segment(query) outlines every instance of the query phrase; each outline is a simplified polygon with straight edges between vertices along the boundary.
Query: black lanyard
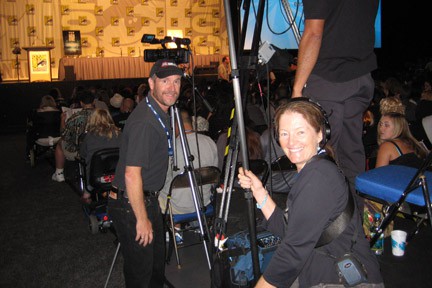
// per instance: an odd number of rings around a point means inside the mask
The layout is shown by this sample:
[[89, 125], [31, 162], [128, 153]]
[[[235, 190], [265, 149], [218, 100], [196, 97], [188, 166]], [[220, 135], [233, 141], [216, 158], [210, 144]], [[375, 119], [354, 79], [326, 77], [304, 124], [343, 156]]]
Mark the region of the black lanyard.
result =
[[174, 152], [173, 151], [171, 135], [170, 135], [169, 131], [166, 126], [162, 120], [160, 116], [157, 112], [153, 107], [150, 102], [148, 98], [150, 96], [146, 97], [146, 102], [147, 106], [151, 109], [157, 120], [158, 120], [162, 127], [164, 129], [167, 136], [168, 146], [168, 152], [169, 156], [173, 156]]

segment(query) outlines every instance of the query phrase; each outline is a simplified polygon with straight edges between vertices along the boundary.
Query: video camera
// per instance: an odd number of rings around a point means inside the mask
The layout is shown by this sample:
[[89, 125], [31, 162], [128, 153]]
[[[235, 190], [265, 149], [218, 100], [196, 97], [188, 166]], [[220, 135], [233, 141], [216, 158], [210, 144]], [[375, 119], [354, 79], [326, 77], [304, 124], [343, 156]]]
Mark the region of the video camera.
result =
[[[144, 62], [155, 62], [160, 59], [170, 59], [174, 60], [178, 64], [189, 63], [189, 59], [188, 54], [190, 50], [189, 47], [191, 40], [187, 38], [181, 38], [166, 36], [161, 40], [156, 38], [154, 34], [144, 34], [141, 40], [141, 43], [158, 44], [162, 44], [162, 49], [148, 49], [144, 50]], [[170, 49], [166, 47], [166, 43], [175, 43], [178, 48], [172, 48]], [[182, 45], [188, 47], [186, 48], [182, 48]]]

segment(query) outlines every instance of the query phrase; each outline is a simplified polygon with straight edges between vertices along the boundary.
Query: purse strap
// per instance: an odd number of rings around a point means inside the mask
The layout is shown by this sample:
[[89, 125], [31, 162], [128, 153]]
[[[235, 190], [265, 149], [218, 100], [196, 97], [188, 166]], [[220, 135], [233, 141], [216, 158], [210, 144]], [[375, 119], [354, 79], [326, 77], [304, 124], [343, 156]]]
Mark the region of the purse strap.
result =
[[[348, 195], [349, 193], [347, 204], [344, 210], [322, 233], [315, 247], [318, 248], [328, 244], [339, 236], [346, 229], [350, 222], [354, 213], [355, 203], [349, 184], [346, 178], [345, 179], [348, 189]], [[314, 161], [323, 159], [332, 162], [339, 168], [333, 159], [326, 154], [325, 153], [321, 153], [312, 158], [310, 161]], [[343, 173], [340, 169], [338, 170]]]
[[350, 222], [353, 216], [355, 203], [350, 188], [349, 190], [349, 195], [347, 204], [343, 212], [323, 231], [315, 247], [318, 248], [328, 244], [339, 236], [346, 229]]

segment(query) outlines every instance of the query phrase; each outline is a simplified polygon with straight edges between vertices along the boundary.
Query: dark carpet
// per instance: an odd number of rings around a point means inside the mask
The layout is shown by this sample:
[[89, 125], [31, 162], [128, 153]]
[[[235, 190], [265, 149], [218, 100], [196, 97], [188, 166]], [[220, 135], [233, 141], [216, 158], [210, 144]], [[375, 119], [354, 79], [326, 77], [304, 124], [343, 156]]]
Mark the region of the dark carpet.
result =
[[[35, 168], [31, 168], [24, 155], [25, 145], [25, 135], [15, 135], [0, 135], [0, 150], [3, 156], [0, 165], [1, 180], [0, 187], [0, 245], [0, 287], [103, 287], [115, 252], [115, 237], [111, 232], [94, 234], [90, 232], [87, 218], [82, 210], [78, 195], [71, 185], [52, 181], [53, 165], [48, 154], [38, 160]], [[430, 270], [432, 259], [432, 233], [430, 227], [424, 227], [408, 245], [405, 256], [397, 258], [390, 254], [390, 239], [386, 239], [386, 251], [379, 258], [386, 287], [432, 287], [432, 274]], [[210, 287], [210, 277], [202, 244], [179, 250], [183, 269], [177, 269], [174, 257], [166, 268], [166, 278], [175, 288], [200, 287]], [[232, 198], [228, 224], [228, 234], [247, 229], [246, 203], [241, 193], [235, 192]], [[121, 254], [117, 259], [108, 287], [124, 287], [122, 272], [122, 259]], [[413, 229], [412, 223], [399, 218], [395, 226], [406, 230]], [[73, 182], [75, 173], [73, 164], [69, 163], [66, 167], [68, 182]], [[277, 202], [284, 203], [283, 196], [278, 196]]]

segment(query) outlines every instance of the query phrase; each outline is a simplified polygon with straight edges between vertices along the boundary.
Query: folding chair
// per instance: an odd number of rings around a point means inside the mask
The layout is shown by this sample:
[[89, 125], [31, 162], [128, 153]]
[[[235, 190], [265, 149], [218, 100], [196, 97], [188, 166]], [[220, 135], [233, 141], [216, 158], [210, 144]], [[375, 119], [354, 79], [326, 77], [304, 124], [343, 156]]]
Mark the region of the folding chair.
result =
[[430, 184], [427, 184], [427, 180], [432, 182], [432, 172], [426, 170], [431, 166], [432, 160], [432, 152], [430, 152], [419, 169], [412, 168], [406, 166], [390, 165], [372, 169], [363, 173], [356, 177], [356, 189], [361, 196], [383, 204], [387, 208], [384, 212], [385, 217], [370, 242], [371, 248], [379, 237], [395, 217], [398, 211], [412, 216], [416, 220], [417, 228], [408, 238], [409, 239], [415, 235], [423, 222], [428, 219], [432, 229], [432, 215], [431, 200], [429, 192]]
[[[175, 193], [175, 189], [184, 188], [190, 188], [189, 176], [188, 173], [183, 173], [176, 176], [171, 182], [167, 200], [167, 208], [165, 214], [165, 220], [168, 212], [169, 216], [170, 228], [170, 234], [169, 249], [167, 255], [167, 261], [168, 263], [172, 253], [172, 245], [174, 247], [178, 268], [180, 269], [181, 267], [178, 250], [179, 248], [175, 240], [175, 234], [176, 232], [175, 225], [189, 223], [198, 219], [197, 212], [182, 214], [173, 214], [173, 211], [171, 203], [171, 199], [172, 193]], [[198, 187], [211, 184], [212, 185], [211, 200], [210, 204], [203, 208], [205, 218], [213, 218], [215, 214], [216, 196], [216, 187], [220, 182], [220, 171], [217, 167], [211, 166], [206, 167], [196, 168], [194, 171]], [[189, 229], [181, 229], [180, 232], [188, 231], [195, 228]], [[200, 243], [194, 243], [187, 246], [195, 245]]]
[[297, 170], [296, 165], [291, 162], [286, 155], [284, 155], [279, 157], [270, 164], [270, 168], [267, 172], [263, 177], [263, 185], [267, 186], [271, 194], [276, 193], [285, 194], [289, 193], [290, 190], [295, 181]]

